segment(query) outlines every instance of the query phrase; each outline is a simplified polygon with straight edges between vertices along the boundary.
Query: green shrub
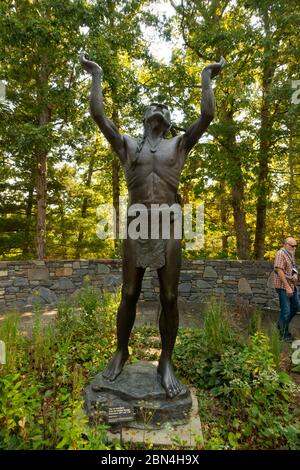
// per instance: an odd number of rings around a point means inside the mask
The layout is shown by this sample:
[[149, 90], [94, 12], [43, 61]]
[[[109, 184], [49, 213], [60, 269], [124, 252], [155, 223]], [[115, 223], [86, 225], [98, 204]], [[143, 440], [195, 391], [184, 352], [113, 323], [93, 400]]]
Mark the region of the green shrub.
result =
[[[49, 325], [43, 324], [39, 308], [34, 311], [32, 334], [26, 339], [20, 332], [16, 315], [8, 317], [3, 323], [0, 330], [0, 339], [6, 342], [7, 364], [0, 366], [0, 449], [107, 449], [115, 446], [107, 443], [107, 427], [99, 416], [96, 427], [90, 427], [83, 410], [82, 390], [94, 375], [103, 368], [114, 351], [116, 338], [115, 331], [116, 315], [120, 294], [103, 294], [86, 285], [74, 299], [60, 303], [56, 321]], [[184, 382], [196, 385], [200, 403], [200, 410], [203, 427], [204, 449], [242, 449], [299, 448], [300, 431], [297, 410], [293, 402], [299, 391], [287, 374], [279, 370], [280, 351], [277, 337], [274, 331], [268, 336], [259, 329], [251, 334], [248, 339], [242, 338], [230, 318], [229, 311], [219, 304], [211, 303], [205, 313], [203, 329], [180, 329], [174, 354], [174, 363]], [[148, 327], [135, 328], [132, 342], [137, 349], [134, 359], [149, 358], [149, 348], [155, 352], [160, 350], [160, 341], [156, 329]], [[181, 445], [180, 437], [174, 440], [174, 445]], [[212, 417], [212, 407], [217, 409]]]
[[16, 315], [7, 317], [1, 326], [0, 337], [6, 344], [7, 356], [7, 364], [0, 366], [0, 449], [105, 449], [110, 448], [107, 443], [107, 426], [99, 421], [96, 428], [91, 428], [83, 411], [82, 391], [91, 377], [102, 368], [106, 358], [112, 355], [115, 344], [115, 321], [119, 293], [113, 295], [103, 294], [87, 284], [74, 298], [60, 302], [56, 320], [51, 324], [44, 324], [39, 306], [35, 307], [33, 316], [32, 331], [27, 339], [21, 334], [18, 325], [19, 319]]
[[300, 435], [299, 422], [296, 415], [291, 414], [291, 404], [298, 388], [293, 383], [289, 375], [279, 370], [280, 346], [274, 330], [270, 336], [260, 330], [249, 336], [248, 340], [239, 338], [234, 328], [230, 329], [230, 324], [227, 320], [227, 314], [213, 305], [207, 310], [203, 330], [180, 329], [174, 355], [174, 362], [177, 370], [185, 382], [196, 385], [199, 390], [210, 390], [221, 404], [221, 411], [227, 415], [222, 425], [219, 418], [217, 431], [215, 423], [211, 423], [211, 429], [206, 438], [205, 448], [209, 449], [218, 448], [260, 448], [264, 449], [277, 448], [298, 448]]
[[0, 340], [4, 341], [6, 350], [6, 364], [3, 366], [0, 365], [0, 376], [7, 371], [11, 373], [21, 370], [26, 360], [25, 345], [26, 341], [24, 337], [21, 333], [19, 327], [20, 317], [15, 313], [12, 314], [8, 313], [0, 326]]
[[204, 327], [201, 329], [179, 329], [179, 332], [174, 353], [174, 363], [181, 376], [191, 383], [201, 387], [205, 387], [210, 388], [219, 385], [221, 379], [218, 374], [214, 372], [218, 366], [218, 362], [222, 354], [231, 347], [238, 349], [241, 347], [241, 342], [235, 329], [234, 325], [231, 324], [229, 313], [222, 303], [217, 303], [213, 300], [204, 312]]
[[262, 330], [262, 313], [260, 309], [255, 306], [253, 310], [253, 312], [250, 319], [249, 328], [249, 332], [248, 330], [249, 336], [250, 336], [256, 333], [257, 332]]
[[222, 302], [218, 302], [213, 298], [206, 308], [204, 314], [204, 326], [203, 331], [207, 350], [212, 352], [212, 354], [217, 356], [226, 350], [227, 346], [237, 341], [237, 333], [235, 329], [235, 325], [232, 323], [229, 312], [226, 307]]
[[270, 349], [273, 355], [273, 357], [276, 369], [278, 369], [279, 371], [280, 365], [281, 355], [283, 348], [283, 343], [280, 336], [278, 329], [276, 325], [272, 324], [271, 327], [269, 334]]
[[18, 373], [8, 373], [0, 378], [0, 449], [18, 449], [35, 448], [34, 443], [42, 440], [42, 433], [36, 421], [37, 416], [41, 410], [40, 392], [41, 384], [33, 382], [32, 378], [26, 377]]

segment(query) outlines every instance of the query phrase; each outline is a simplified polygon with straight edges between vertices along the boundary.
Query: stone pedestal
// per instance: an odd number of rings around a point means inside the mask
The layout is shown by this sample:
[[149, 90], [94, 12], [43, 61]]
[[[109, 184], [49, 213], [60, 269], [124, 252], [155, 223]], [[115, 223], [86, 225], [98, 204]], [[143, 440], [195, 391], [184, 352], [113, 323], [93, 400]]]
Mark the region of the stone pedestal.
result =
[[[144, 429], [159, 429], [163, 427], [168, 423], [172, 426], [177, 426], [188, 422], [192, 403], [191, 393], [185, 385], [180, 394], [172, 399], [167, 397], [165, 391], [161, 385], [160, 377], [157, 371], [157, 364], [149, 362], [139, 362], [132, 364], [126, 365], [121, 373], [114, 382], [109, 382], [99, 373], [85, 390], [85, 398], [86, 410], [92, 422], [99, 413], [113, 426], [118, 426], [123, 423], [131, 428]], [[93, 390], [93, 386], [96, 386], [97, 391]]]

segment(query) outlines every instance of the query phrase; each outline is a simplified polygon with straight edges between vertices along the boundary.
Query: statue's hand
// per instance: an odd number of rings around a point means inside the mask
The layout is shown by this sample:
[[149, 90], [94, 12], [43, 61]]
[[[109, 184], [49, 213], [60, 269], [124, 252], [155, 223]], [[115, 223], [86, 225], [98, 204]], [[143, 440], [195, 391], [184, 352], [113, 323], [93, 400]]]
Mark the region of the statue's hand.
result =
[[203, 69], [202, 74], [206, 73], [206, 72], [210, 73], [210, 77], [213, 78], [219, 74], [219, 73], [223, 68], [226, 62], [225, 61], [224, 57], [221, 56], [220, 61], [216, 63], [213, 63], [208, 65]]
[[100, 74], [102, 77], [102, 70], [100, 66], [95, 62], [89, 60], [85, 57], [85, 53], [81, 53], [80, 56], [80, 62], [84, 69], [89, 73], [93, 75], [94, 74]]

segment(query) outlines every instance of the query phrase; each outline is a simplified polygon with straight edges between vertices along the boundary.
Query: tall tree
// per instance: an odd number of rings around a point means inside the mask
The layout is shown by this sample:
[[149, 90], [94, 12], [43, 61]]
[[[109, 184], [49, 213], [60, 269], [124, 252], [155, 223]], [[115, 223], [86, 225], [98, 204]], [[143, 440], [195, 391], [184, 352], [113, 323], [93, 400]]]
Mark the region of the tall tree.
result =
[[[210, 131], [221, 147], [218, 157], [222, 160], [218, 163], [213, 159], [215, 167], [214, 176], [218, 178], [223, 188], [225, 183], [230, 187], [232, 208], [234, 217], [234, 225], [238, 257], [247, 260], [250, 256], [250, 242], [244, 205], [245, 201], [245, 180], [243, 166], [243, 157], [241, 148], [236, 142], [238, 134], [241, 130], [242, 124], [237, 121], [238, 115], [244, 105], [240, 96], [241, 88], [235, 80], [236, 76], [242, 81], [248, 73], [246, 67], [249, 54], [249, 44], [245, 44], [245, 35], [247, 12], [239, 6], [227, 0], [207, 1], [209, 2], [199, 1], [183, 2], [178, 6], [172, 1], [179, 17], [179, 23], [189, 59], [194, 63], [205, 60], [211, 60], [213, 56], [217, 57], [221, 55], [225, 56], [228, 62], [228, 66], [224, 73], [224, 77], [216, 94], [219, 124], [212, 127]], [[215, 149], [207, 147], [215, 153]], [[222, 212], [221, 217], [225, 220]]]
[[[68, 0], [63, 3], [56, 0], [50, 2], [45, 0], [37, 1], [20, 0], [12, 2], [2, 2], [0, 23], [1, 33], [1, 41], [5, 51], [2, 71], [8, 82], [8, 97], [13, 104], [12, 127], [19, 139], [23, 140], [22, 157], [32, 161], [29, 165], [32, 169], [36, 164], [36, 254], [39, 259], [44, 259], [46, 252], [46, 215], [47, 193], [47, 165], [48, 157], [58, 138], [55, 127], [58, 121], [65, 118], [67, 104], [72, 108], [73, 93], [71, 89], [71, 84], [74, 80], [74, 62], [77, 57], [81, 37], [80, 28], [82, 21], [84, 2], [79, 0], [75, 2]], [[31, 217], [32, 197], [32, 187], [28, 187], [27, 224]], [[7, 154], [13, 149], [8, 149]]]

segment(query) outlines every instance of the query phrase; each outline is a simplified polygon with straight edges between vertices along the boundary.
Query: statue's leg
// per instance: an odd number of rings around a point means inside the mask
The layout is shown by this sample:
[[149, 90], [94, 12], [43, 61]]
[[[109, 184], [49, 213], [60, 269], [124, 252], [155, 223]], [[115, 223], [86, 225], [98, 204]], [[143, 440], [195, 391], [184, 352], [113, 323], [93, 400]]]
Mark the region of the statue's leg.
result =
[[115, 380], [117, 376], [121, 373], [123, 367], [129, 356], [128, 347], [128, 343], [131, 331], [134, 324], [136, 313], [136, 305], [140, 294], [143, 277], [145, 269], [136, 267], [135, 256], [134, 241], [129, 239], [123, 241], [123, 260], [122, 264], [123, 278], [122, 294], [121, 301], [117, 314], [117, 349], [115, 354], [103, 372], [103, 377], [111, 381]]
[[160, 291], [161, 311], [159, 321], [159, 325], [162, 344], [162, 350], [159, 362], [158, 370], [162, 379], [162, 385], [165, 389], [167, 394], [171, 398], [179, 394], [183, 387], [175, 376], [171, 360], [172, 353], [175, 343], [178, 329], [179, 315], [177, 301], [178, 286], [181, 264], [181, 240], [171, 239], [167, 241], [166, 252], [166, 262], [164, 267], [158, 270], [160, 286]]

